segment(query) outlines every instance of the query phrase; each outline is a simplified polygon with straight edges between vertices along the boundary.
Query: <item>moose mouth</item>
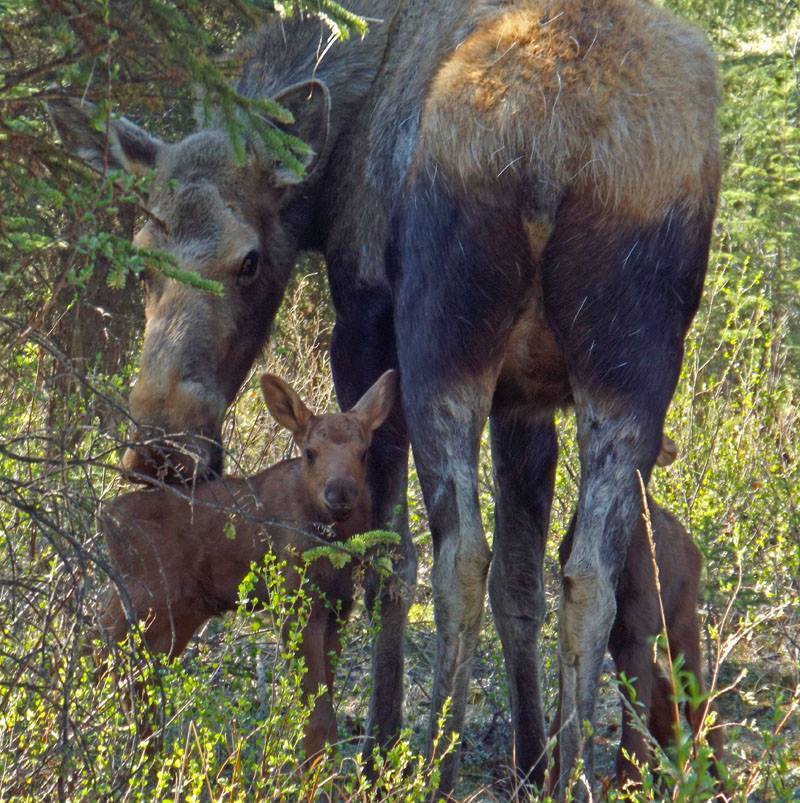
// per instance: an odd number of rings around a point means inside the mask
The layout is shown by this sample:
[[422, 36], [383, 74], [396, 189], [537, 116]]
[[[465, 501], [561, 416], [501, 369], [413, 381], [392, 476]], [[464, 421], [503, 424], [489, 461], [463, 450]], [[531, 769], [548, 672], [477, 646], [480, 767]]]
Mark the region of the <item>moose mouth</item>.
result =
[[352, 514], [353, 510], [352, 506], [332, 506], [328, 505], [327, 509], [332, 519], [337, 523], [345, 522]]
[[182, 435], [171, 437], [138, 441], [127, 448], [122, 459], [122, 468], [126, 478], [135, 483], [152, 484], [153, 480], [168, 484], [203, 482], [219, 476], [222, 471], [222, 449], [218, 442], [209, 438]]

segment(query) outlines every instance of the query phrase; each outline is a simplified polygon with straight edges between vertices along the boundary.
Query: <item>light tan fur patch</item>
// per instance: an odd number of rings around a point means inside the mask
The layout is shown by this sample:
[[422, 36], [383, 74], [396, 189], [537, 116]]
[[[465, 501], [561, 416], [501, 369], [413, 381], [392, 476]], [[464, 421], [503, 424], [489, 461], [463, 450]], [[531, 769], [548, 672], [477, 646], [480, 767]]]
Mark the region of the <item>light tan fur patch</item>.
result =
[[528, 179], [552, 182], [558, 190], [571, 189], [606, 208], [640, 220], [656, 220], [673, 204], [691, 208], [707, 199], [719, 171], [715, 129], [715, 111], [719, 100], [715, 58], [701, 33], [666, 10], [642, 0], [519, 0], [500, 6], [497, 13], [488, 15], [446, 60], [433, 81], [426, 100], [421, 127], [421, 155], [432, 157], [442, 171], [468, 186], [483, 183], [510, 170]]
[[522, 224], [527, 236], [531, 253], [536, 259], [540, 258], [547, 244], [553, 229], [552, 223], [543, 216], [537, 216], [535, 217], [523, 217]]

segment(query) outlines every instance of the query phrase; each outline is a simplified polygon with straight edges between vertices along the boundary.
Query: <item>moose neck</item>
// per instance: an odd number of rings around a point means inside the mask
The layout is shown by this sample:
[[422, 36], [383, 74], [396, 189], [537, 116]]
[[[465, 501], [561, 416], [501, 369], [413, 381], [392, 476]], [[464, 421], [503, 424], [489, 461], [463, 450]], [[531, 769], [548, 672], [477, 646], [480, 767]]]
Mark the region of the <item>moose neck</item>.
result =
[[[355, 118], [377, 74], [383, 59], [391, 20], [402, 0], [359, 0], [347, 4], [347, 8], [369, 20], [369, 33], [363, 38], [355, 35], [344, 41], [334, 40], [328, 27], [317, 18], [309, 17], [277, 21], [262, 28], [252, 41], [252, 56], [243, 69], [237, 88], [241, 94], [252, 97], [272, 97], [295, 84], [315, 78], [325, 84], [331, 95], [331, 114], [327, 150], [320, 156], [325, 161], [332, 145]], [[323, 172], [324, 164], [318, 166], [315, 172]]]

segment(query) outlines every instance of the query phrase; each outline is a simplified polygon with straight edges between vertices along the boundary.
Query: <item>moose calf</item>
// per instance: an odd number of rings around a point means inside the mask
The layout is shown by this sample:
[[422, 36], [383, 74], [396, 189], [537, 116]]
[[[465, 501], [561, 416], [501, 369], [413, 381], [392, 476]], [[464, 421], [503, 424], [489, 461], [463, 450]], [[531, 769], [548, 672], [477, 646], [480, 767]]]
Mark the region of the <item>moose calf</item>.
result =
[[[631, 680], [649, 731], [661, 746], [665, 747], [674, 739], [675, 729], [673, 698], [674, 692], [670, 678], [654, 659], [652, 639], [663, 630], [650, 546], [643, 520], [635, 529], [616, 591], [617, 613], [609, 639], [609, 648], [617, 670]], [[671, 655], [674, 661], [681, 654], [684, 659], [683, 668], [694, 675], [700, 694], [704, 691], [700, 629], [697, 613], [697, 602], [702, 562], [701, 553], [681, 523], [669, 512], [648, 499], [664, 613]], [[627, 778], [639, 780], [639, 772], [623, 751], [642, 765], [647, 764], [650, 753], [645, 736], [633, 722], [630, 701], [623, 703], [622, 735], [616, 762], [617, 779], [622, 784]], [[714, 709], [711, 703], [693, 707], [687, 702], [685, 712], [694, 733], [699, 731], [707, 711]], [[707, 737], [718, 762], [723, 759], [724, 743], [722, 729], [717, 725], [709, 730]]]
[[[618, 580], [616, 595], [617, 610], [608, 645], [618, 673], [624, 673], [632, 682], [643, 719], [652, 735], [663, 748], [674, 739], [676, 725], [672, 701], [674, 694], [671, 680], [654, 659], [653, 640], [663, 629], [649, 541], [644, 521], [639, 519], [628, 548], [625, 564]], [[699, 624], [696, 608], [703, 557], [686, 530], [675, 517], [648, 497], [661, 593], [672, 659], [684, 656], [683, 668], [694, 674], [700, 694], [704, 691]], [[639, 780], [640, 776], [636, 766], [626, 755], [634, 758], [639, 765], [647, 765], [650, 754], [647, 739], [633, 721], [630, 698], [623, 703], [622, 734], [616, 761], [617, 780], [621, 786], [628, 779]], [[694, 708], [687, 703], [686, 714], [694, 733], [699, 731], [705, 714], [714, 708], [711, 703]], [[708, 731], [708, 740], [718, 762], [723, 759], [724, 741], [722, 729], [717, 726]], [[677, 455], [675, 443], [664, 435], [661, 451], [656, 462], [663, 467], [672, 463]], [[559, 547], [562, 567], [568, 559], [572, 544], [573, 527]], [[551, 734], [560, 730], [560, 701]], [[556, 766], [549, 785], [559, 774]]]
[[[197, 485], [190, 499], [164, 489], [138, 491], [121, 496], [101, 512], [100, 525], [107, 542], [112, 563], [120, 574], [125, 594], [111, 587], [101, 622], [107, 636], [117, 642], [124, 636], [132, 621], [147, 620], [143, 637], [151, 650], [173, 657], [179, 656], [196, 630], [211, 617], [235, 609], [238, 587], [253, 562], [260, 562], [269, 550], [286, 562], [285, 579], [288, 589], [297, 589], [304, 566], [302, 552], [319, 544], [319, 536], [328, 531], [339, 541], [371, 528], [371, 500], [366, 484], [366, 455], [373, 433], [388, 416], [396, 396], [396, 371], [386, 371], [348, 413], [313, 415], [293, 389], [276, 376], [264, 374], [260, 382], [268, 409], [279, 424], [291, 430], [302, 457], [283, 461], [249, 478], [224, 478]], [[304, 735], [303, 748], [309, 758], [321, 751], [326, 741], [336, 742], [337, 732], [332, 698], [333, 678], [331, 655], [340, 651], [339, 632], [353, 605], [352, 567], [335, 568], [323, 557], [310, 564], [306, 572], [314, 590], [309, 618], [302, 634], [300, 653], [305, 660], [304, 695], [316, 695], [322, 685], [326, 691], [317, 698]], [[259, 601], [266, 602], [267, 591], [263, 584], [255, 590]], [[123, 599], [133, 607], [126, 617]]]

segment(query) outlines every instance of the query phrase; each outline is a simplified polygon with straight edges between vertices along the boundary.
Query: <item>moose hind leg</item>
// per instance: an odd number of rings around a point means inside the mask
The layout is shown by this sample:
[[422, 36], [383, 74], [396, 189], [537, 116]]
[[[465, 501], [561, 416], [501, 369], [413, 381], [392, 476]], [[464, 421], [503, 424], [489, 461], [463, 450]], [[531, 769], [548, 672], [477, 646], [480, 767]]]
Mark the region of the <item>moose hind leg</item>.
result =
[[[507, 200], [503, 209], [452, 196], [433, 171], [421, 166], [415, 185], [408, 192], [389, 252], [389, 269], [395, 284], [395, 321], [404, 413], [433, 536], [434, 560], [432, 578], [437, 639], [431, 719], [432, 735], [447, 697], [452, 699], [445, 736], [462, 730], [473, 654], [479, 634], [490, 554], [483, 530], [478, 494], [477, 466], [480, 437], [490, 410], [507, 336], [516, 314], [532, 284], [532, 266], [517, 204]], [[446, 757], [441, 769], [441, 792], [452, 790], [458, 771], [458, 751]]]
[[[635, 472], [638, 467], [646, 477], [649, 467], [645, 467], [642, 452], [646, 452], [646, 436], [637, 425], [624, 419], [611, 424], [597, 420], [578, 407], [578, 428], [581, 450], [582, 476], [572, 549], [562, 571], [561, 614], [559, 640], [562, 697], [561, 706], [562, 716], [559, 752], [562, 777], [572, 769], [579, 752], [583, 750], [584, 771], [588, 784], [592, 778], [591, 742], [583, 747], [583, 721], [593, 722], [594, 702], [607, 641], [616, 613], [615, 588], [618, 574], [624, 563], [627, 540], [641, 511]], [[656, 445], [659, 432], [653, 427], [650, 439]]]
[[[443, 736], [446, 741], [453, 732], [461, 732], [464, 721], [472, 660], [480, 631], [490, 553], [483, 531], [477, 491], [477, 465], [479, 438], [483, 423], [479, 413], [489, 405], [466, 390], [461, 398], [445, 395], [421, 401], [419, 414], [429, 418], [413, 428], [420, 448], [415, 449], [415, 458], [428, 512], [434, 547], [432, 583], [437, 642], [435, 661], [430, 728], [431, 738], [436, 735], [440, 715], [447, 699], [451, 698], [451, 707]], [[457, 775], [458, 751], [447, 758], [442, 767], [442, 789], [448, 791], [453, 787]]]
[[505, 415], [500, 411], [492, 414], [490, 427], [495, 485], [495, 529], [489, 583], [489, 592], [494, 619], [501, 639], [509, 684], [516, 764], [521, 775], [541, 785], [544, 779], [545, 751], [546, 745], [543, 710], [539, 681], [538, 639], [545, 612], [543, 561], [554, 485], [557, 445], [554, 422], [536, 423], [514, 415]]
[[[477, 466], [479, 439], [489, 404], [489, 394], [468, 386], [455, 394], [453, 386], [431, 394], [432, 387], [410, 389], [403, 374], [404, 402], [409, 419], [415, 422], [410, 427], [416, 464], [428, 513], [433, 542], [434, 562], [431, 577], [437, 638], [429, 731], [431, 742], [437, 736], [440, 715], [449, 697], [451, 703], [442, 738], [444, 747], [453, 733], [461, 733], [464, 722], [472, 659], [479, 637], [490, 554], [483, 530], [477, 490]], [[441, 764], [440, 790], [446, 794], [455, 786], [460, 752], [457, 747]]]
[[[683, 339], [699, 302], [706, 265], [713, 209], [693, 215], [669, 209], [662, 220], [647, 226], [614, 217], [570, 199], [562, 207], [544, 257], [543, 282], [545, 312], [565, 356], [576, 409], [581, 472], [579, 496], [572, 549], [563, 567], [559, 647], [562, 688], [562, 731], [560, 743], [561, 791], [581, 752], [586, 785], [592, 783], [592, 740], [584, 738], [584, 720], [593, 723], [594, 702], [604, 653], [615, 614], [615, 588], [642, 505], [637, 470], [646, 483], [660, 448], [664, 416], [678, 378], [683, 351]], [[587, 797], [584, 781], [574, 791], [579, 798]]]

